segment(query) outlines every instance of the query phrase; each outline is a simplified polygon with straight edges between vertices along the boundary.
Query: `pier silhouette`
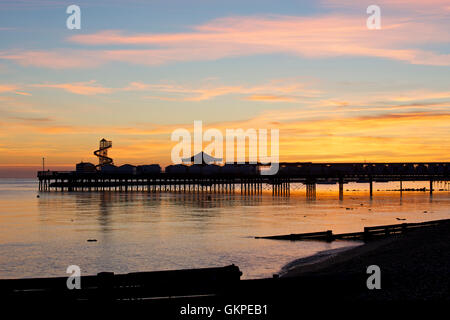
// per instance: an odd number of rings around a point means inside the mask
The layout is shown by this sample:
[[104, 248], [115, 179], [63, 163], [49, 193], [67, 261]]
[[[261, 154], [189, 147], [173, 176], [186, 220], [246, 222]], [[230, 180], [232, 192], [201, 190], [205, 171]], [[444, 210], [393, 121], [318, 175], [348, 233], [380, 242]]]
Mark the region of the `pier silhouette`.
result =
[[339, 184], [339, 197], [343, 196], [344, 184], [351, 182], [362, 183], [369, 183], [370, 187], [369, 192], [372, 197], [374, 182], [400, 181], [400, 192], [404, 191], [402, 181], [428, 181], [430, 186], [428, 190], [431, 195], [434, 190], [433, 185], [436, 181], [448, 183], [450, 179], [450, 162], [415, 162], [393, 163], [342, 163], [280, 162], [278, 174], [272, 175], [260, 175], [261, 164], [226, 164], [222, 166], [204, 164], [187, 166], [183, 165], [168, 166], [163, 173], [158, 165], [153, 165], [153, 170], [147, 170], [129, 165], [121, 166], [127, 168], [115, 172], [98, 170], [90, 171], [39, 171], [37, 175], [39, 180], [39, 191], [76, 191], [80, 192], [105, 191], [119, 191], [178, 192], [182, 193], [191, 192], [234, 193], [239, 192], [244, 195], [255, 195], [262, 194], [264, 185], [268, 185], [272, 190], [273, 195], [289, 196], [292, 183], [300, 183], [306, 186], [307, 197], [315, 197], [317, 184]]

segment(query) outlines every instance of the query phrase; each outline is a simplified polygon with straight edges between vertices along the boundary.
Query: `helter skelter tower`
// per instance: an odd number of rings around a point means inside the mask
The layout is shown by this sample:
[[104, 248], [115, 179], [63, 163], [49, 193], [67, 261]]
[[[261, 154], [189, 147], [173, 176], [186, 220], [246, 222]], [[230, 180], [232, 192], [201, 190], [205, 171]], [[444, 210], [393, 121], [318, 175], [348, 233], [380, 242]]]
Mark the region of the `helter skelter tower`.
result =
[[99, 159], [99, 164], [95, 166], [97, 167], [101, 167], [108, 164], [113, 164], [113, 159], [108, 157], [107, 155], [108, 151], [108, 149], [112, 147], [112, 141], [109, 141], [103, 138], [104, 139], [100, 140], [99, 149], [95, 151], [94, 150], [94, 155], [96, 155]]

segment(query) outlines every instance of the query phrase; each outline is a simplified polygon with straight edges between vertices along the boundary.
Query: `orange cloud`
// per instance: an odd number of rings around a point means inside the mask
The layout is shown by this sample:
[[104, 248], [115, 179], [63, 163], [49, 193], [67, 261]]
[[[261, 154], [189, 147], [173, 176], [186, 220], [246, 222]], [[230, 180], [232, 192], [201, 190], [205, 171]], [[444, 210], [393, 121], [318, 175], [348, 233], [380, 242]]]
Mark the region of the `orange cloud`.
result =
[[0, 59], [11, 60], [26, 66], [33, 66], [57, 69], [72, 68], [88, 68], [95, 67], [104, 63], [101, 57], [101, 52], [95, 51], [64, 50], [40, 51], [35, 50], [27, 51], [6, 51], [0, 52]]
[[93, 80], [86, 82], [69, 83], [57, 84], [36, 84], [32, 85], [33, 87], [44, 88], [53, 88], [62, 89], [68, 92], [83, 95], [89, 95], [104, 94], [111, 93], [113, 90], [110, 88], [106, 88], [99, 85]]
[[16, 94], [26, 96], [31, 96], [32, 94], [27, 92], [19, 91], [15, 91]]
[[17, 91], [21, 88], [17, 85], [0, 84], [0, 93], [14, 93], [19, 95], [30, 96], [31, 96], [31, 94], [27, 92], [19, 91]]
[[446, 99], [450, 99], [450, 91], [438, 92], [431, 91], [425, 90], [419, 90], [421, 91], [416, 91], [406, 92], [392, 98], [393, 101], [407, 102], [411, 101], [415, 101], [430, 100], [430, 99], [435, 100]]
[[265, 95], [253, 95], [246, 97], [245, 100], [255, 101], [272, 102], [294, 102], [295, 100], [294, 98], [285, 96]]
[[13, 92], [17, 90], [18, 88], [18, 86], [14, 85], [0, 85], [0, 93], [11, 92]]
[[[260, 101], [267, 101], [271, 96], [273, 101], [288, 102], [299, 101], [303, 99], [318, 97], [321, 93], [319, 90], [307, 88], [305, 84], [297, 82], [293, 79], [287, 79], [283, 80], [276, 80], [265, 84], [249, 86], [247, 85], [236, 85], [232, 86], [218, 85], [212, 83], [205, 85], [201, 84], [196, 86], [177, 85], [171, 84], [146, 84], [133, 82], [123, 90], [130, 91], [136, 90], [139, 91], [156, 91], [167, 95], [150, 96], [150, 98], [165, 100], [196, 101], [202, 101], [211, 99], [219, 96], [230, 95], [243, 95], [254, 94], [247, 100]], [[284, 94], [290, 94], [290, 96], [281, 96]]]
[[[243, 121], [234, 121], [205, 124], [203, 129], [216, 128], [225, 133], [226, 128], [276, 128], [280, 130], [280, 153], [282, 161], [361, 161], [365, 160], [376, 161], [448, 161], [448, 155], [442, 151], [450, 149], [450, 140], [441, 138], [448, 135], [449, 112], [400, 112], [376, 114], [363, 116], [358, 115], [352, 116], [330, 115], [322, 119], [299, 119], [288, 112], [279, 110], [265, 112], [254, 118]], [[169, 164], [171, 148], [175, 143], [170, 141], [170, 135], [177, 127], [192, 130], [192, 123], [166, 125], [142, 124], [126, 127], [120, 127], [109, 125], [82, 126], [51, 123], [45, 121], [3, 122], [1, 131], [8, 130], [7, 138], [2, 139], [4, 147], [0, 156], [0, 163], [22, 163], [23, 159], [38, 162], [43, 153], [57, 163], [73, 163], [82, 159], [95, 161], [90, 150], [98, 143], [98, 138], [104, 135], [114, 140], [114, 157], [117, 163], [131, 162], [135, 163], [154, 162]], [[26, 140], [15, 139], [25, 133], [30, 138]], [[14, 148], [8, 143], [9, 139], [14, 142]]]
[[[171, 101], [202, 101], [212, 99], [219, 96], [230, 95], [237, 95], [258, 94], [249, 97], [248, 100], [259, 101], [268, 101], [271, 97], [271, 101], [287, 102], [300, 101], [301, 99], [314, 98], [319, 96], [321, 92], [319, 90], [307, 88], [303, 83], [299, 83], [294, 79], [286, 79], [284, 80], [275, 80], [265, 84], [249, 86], [250, 85], [220, 85], [212, 83], [192, 85], [163, 83], [155, 84], [149, 84], [138, 82], [131, 82], [127, 86], [120, 88], [108, 88], [101, 85], [95, 81], [57, 84], [35, 84], [30, 86], [40, 88], [51, 88], [62, 89], [71, 93], [85, 95], [106, 94], [116, 92], [134, 92], [157, 93], [152, 95], [146, 95], [147, 98]], [[283, 94], [290, 94], [288, 97]]]

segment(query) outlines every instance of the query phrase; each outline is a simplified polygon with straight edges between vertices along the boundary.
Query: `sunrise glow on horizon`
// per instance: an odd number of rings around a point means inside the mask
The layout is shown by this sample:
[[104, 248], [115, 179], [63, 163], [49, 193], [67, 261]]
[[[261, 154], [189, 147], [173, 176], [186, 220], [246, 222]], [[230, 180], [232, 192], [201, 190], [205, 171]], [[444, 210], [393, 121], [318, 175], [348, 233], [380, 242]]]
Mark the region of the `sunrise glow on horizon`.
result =
[[280, 133], [280, 161], [345, 162], [450, 161], [450, 4], [446, 0], [420, 1], [376, 1], [381, 10], [381, 30], [368, 30], [366, 8], [371, 2], [336, 1], [332, 0], [271, 2], [267, 1], [198, 1], [173, 3], [132, 1], [76, 1], [82, 12], [81, 30], [66, 29], [66, 1], [4, 1], [0, 2], [0, 146], [0, 173], [7, 171], [16, 172], [40, 168], [43, 156], [50, 168], [68, 168], [81, 161], [98, 162], [93, 153], [102, 137], [113, 141], [111, 155], [117, 164], [170, 164], [171, 133], [178, 128], [192, 129], [194, 120], [202, 120], [206, 128], [216, 128], [224, 132], [228, 128], [277, 128]]

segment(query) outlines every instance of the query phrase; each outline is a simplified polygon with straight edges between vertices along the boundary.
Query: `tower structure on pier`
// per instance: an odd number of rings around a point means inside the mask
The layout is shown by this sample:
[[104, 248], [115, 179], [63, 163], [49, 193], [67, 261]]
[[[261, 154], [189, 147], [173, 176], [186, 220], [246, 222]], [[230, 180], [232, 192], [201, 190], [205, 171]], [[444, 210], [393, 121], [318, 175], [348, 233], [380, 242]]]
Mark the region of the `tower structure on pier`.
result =
[[113, 159], [109, 157], [108, 156], [108, 149], [112, 147], [112, 141], [109, 141], [103, 138], [100, 142], [99, 145], [99, 149], [95, 151], [94, 150], [94, 155], [96, 155], [99, 159], [99, 164], [95, 166], [100, 167], [101, 167], [108, 164], [113, 164]]

